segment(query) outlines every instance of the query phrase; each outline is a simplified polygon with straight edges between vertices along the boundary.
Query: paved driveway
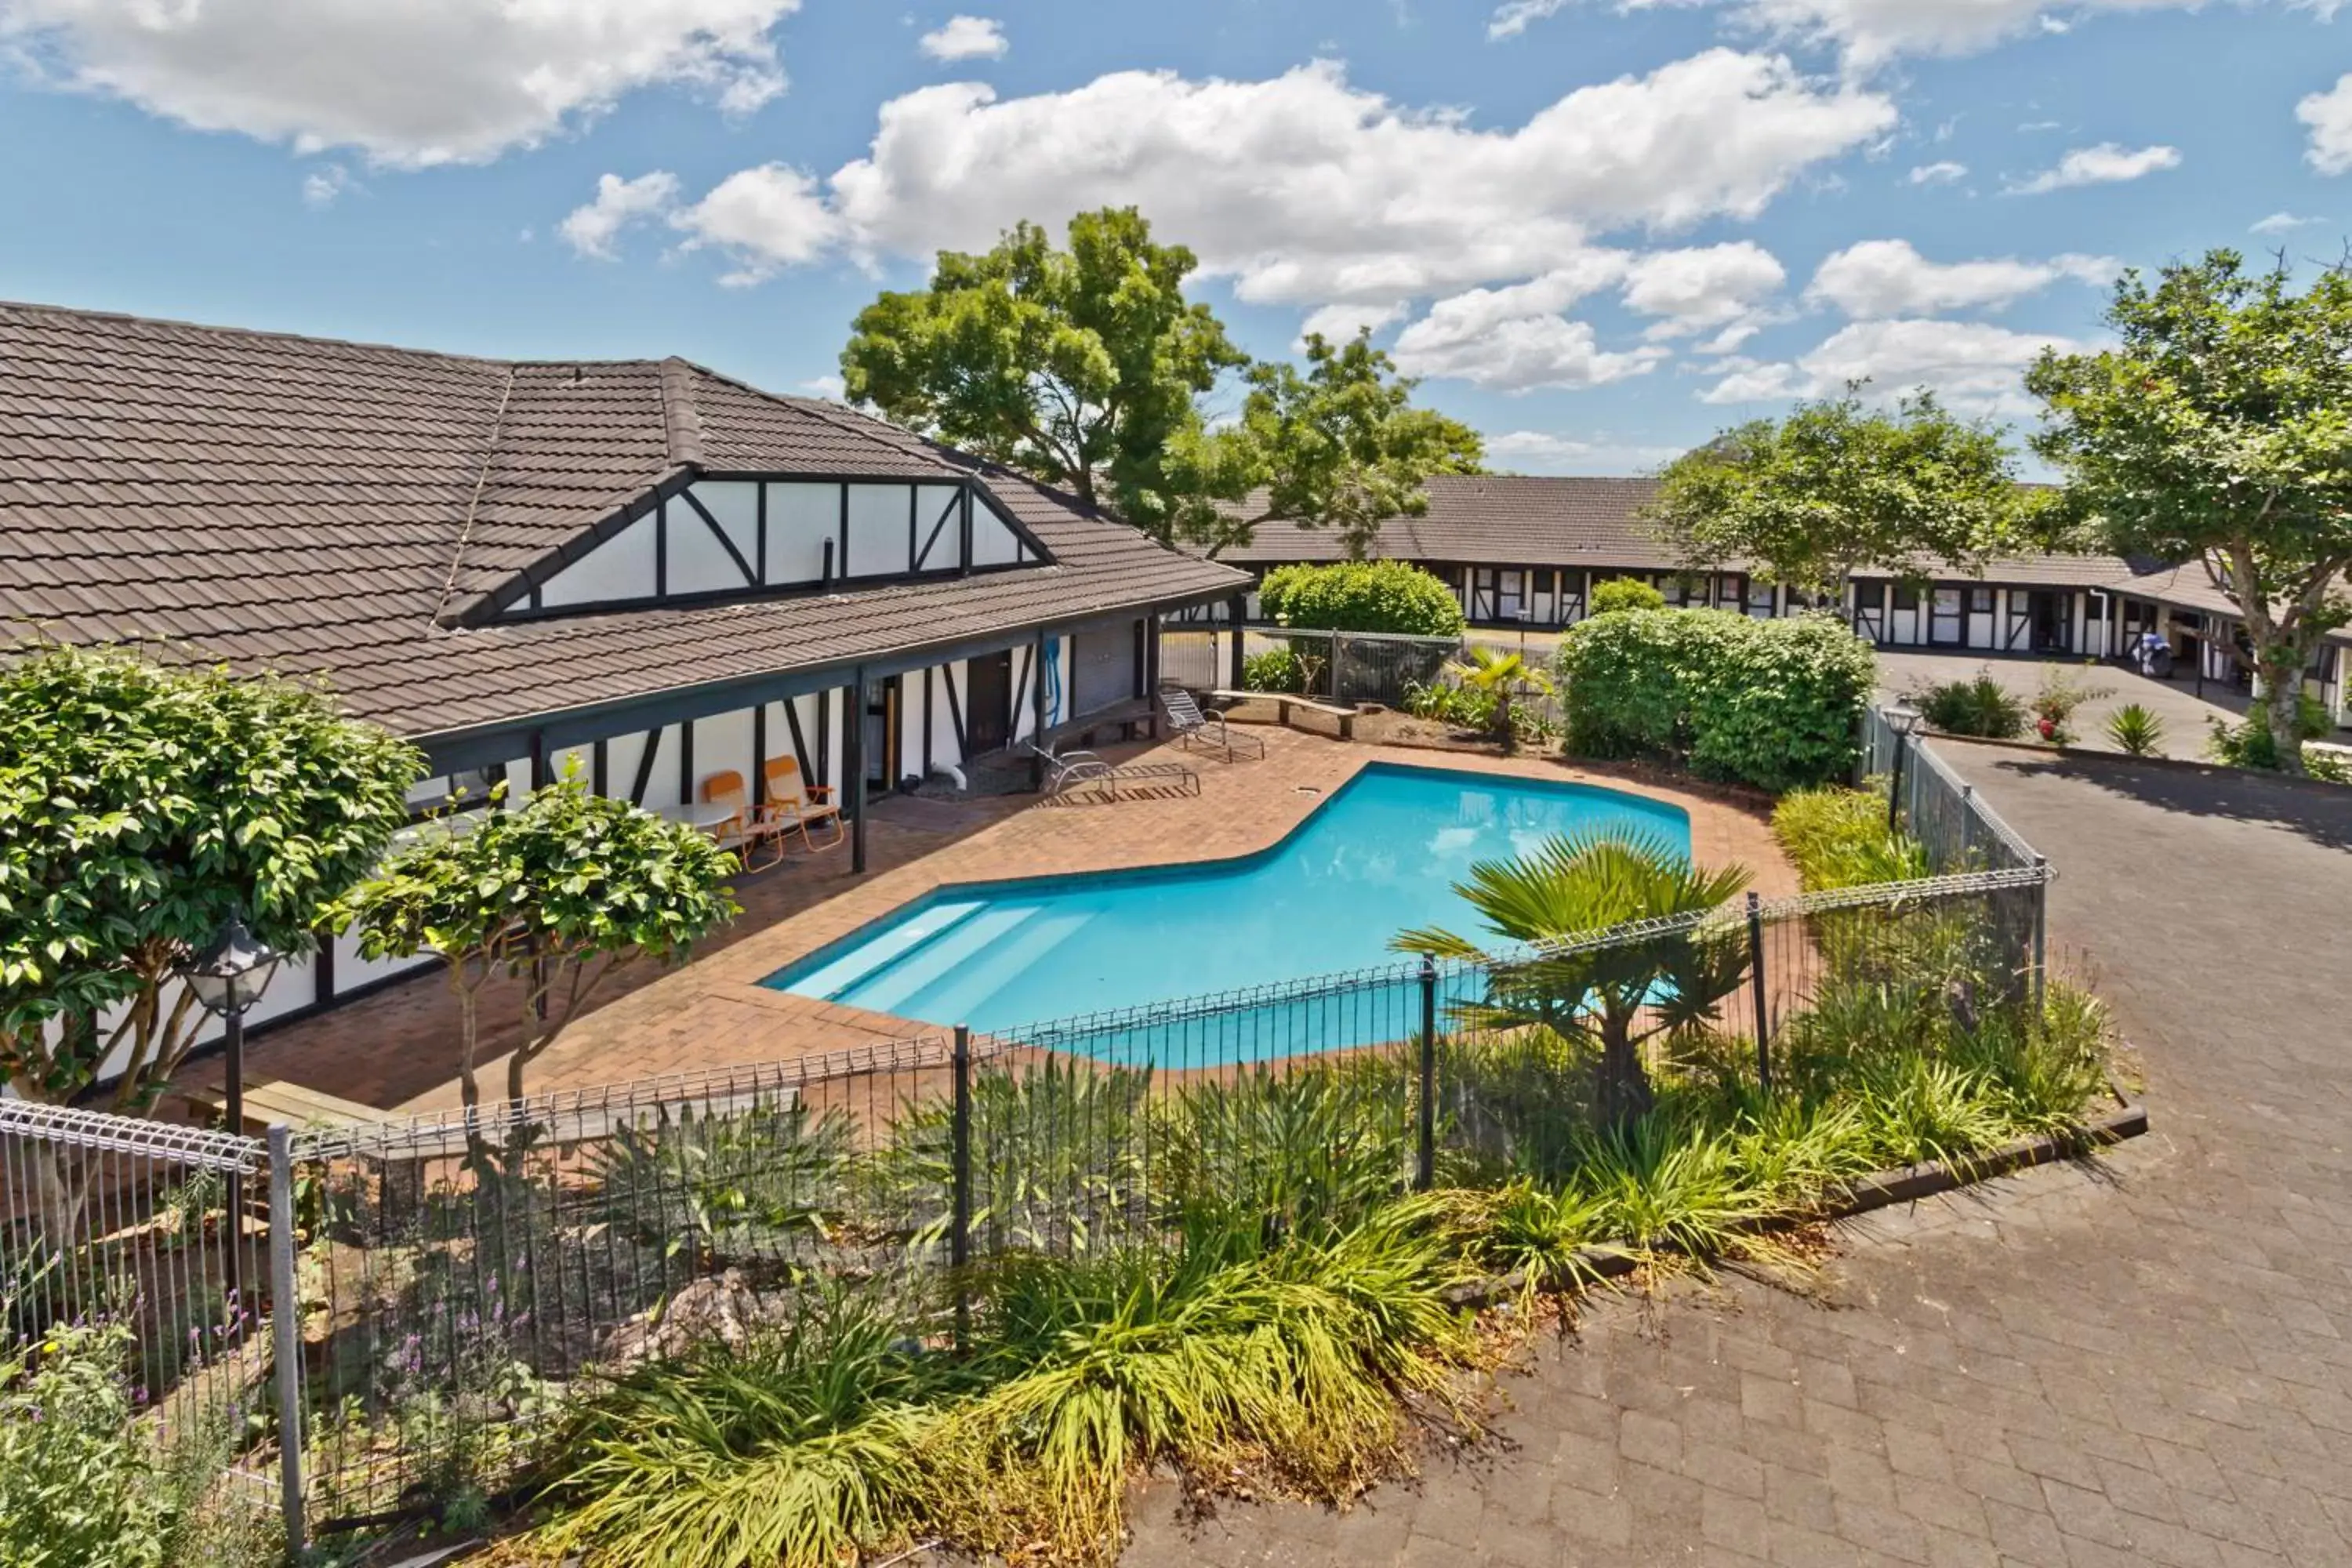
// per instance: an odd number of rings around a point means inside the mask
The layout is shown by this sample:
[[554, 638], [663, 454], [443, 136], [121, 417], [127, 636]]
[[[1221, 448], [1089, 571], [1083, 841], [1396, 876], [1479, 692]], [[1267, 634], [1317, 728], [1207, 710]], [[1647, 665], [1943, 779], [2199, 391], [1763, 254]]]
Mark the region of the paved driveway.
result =
[[1847, 1250], [1812, 1298], [1736, 1280], [1648, 1311], [1618, 1302], [1591, 1315], [1579, 1342], [1540, 1350], [1531, 1376], [1511, 1384], [1510, 1447], [1470, 1462], [1436, 1459], [1419, 1487], [1383, 1487], [1348, 1515], [1294, 1506], [1230, 1506], [1197, 1528], [1177, 1523], [1172, 1487], [1149, 1488], [1131, 1563], [1519, 1564], [1666, 1563], [2205, 1567], [2352, 1563], [2352, 793], [2146, 765], [2068, 763], [1995, 749], [1948, 745], [1946, 752], [2058, 867], [2053, 939], [2095, 971], [2142, 1056], [2156, 1130], [2095, 1170], [2049, 1169], [1847, 1227]]
[[2030, 703], [2048, 673], [2057, 671], [2086, 683], [2099, 692], [2079, 710], [2074, 723], [2079, 747], [2105, 751], [2115, 750], [2105, 732], [2106, 719], [2118, 708], [2135, 702], [2150, 709], [2165, 726], [2159, 754], [2189, 761], [2202, 758], [2211, 721], [2232, 722], [2247, 710], [2245, 695], [2219, 682], [2207, 681], [2200, 689], [2186, 671], [2178, 679], [2159, 681], [2113, 663], [2090, 663], [2081, 658], [2046, 658], [1971, 653], [1880, 650], [1879, 688], [1886, 698], [1912, 696], [1933, 685], [1974, 679], [1979, 672], [1988, 673], [2015, 696]]

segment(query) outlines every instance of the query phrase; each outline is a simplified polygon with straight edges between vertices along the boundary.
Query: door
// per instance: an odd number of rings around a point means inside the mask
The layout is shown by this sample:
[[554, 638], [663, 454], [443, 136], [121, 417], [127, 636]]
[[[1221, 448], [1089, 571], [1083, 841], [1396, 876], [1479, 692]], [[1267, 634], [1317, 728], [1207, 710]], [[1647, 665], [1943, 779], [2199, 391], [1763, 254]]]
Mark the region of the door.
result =
[[1929, 641], [1932, 647], [1958, 647], [1965, 642], [1964, 589], [1938, 587], [1933, 590], [1930, 606]]
[[1003, 748], [1011, 739], [1013, 667], [1013, 653], [1008, 649], [969, 660], [965, 722], [965, 754], [967, 759]]
[[1501, 620], [1517, 621], [1524, 618], [1523, 597], [1524, 574], [1517, 569], [1505, 569], [1498, 574], [1497, 596], [1495, 617]]
[[2072, 644], [2072, 628], [2066, 596], [2055, 591], [2035, 590], [2028, 595], [2028, 614], [2031, 625], [2032, 648], [2037, 653], [2060, 653], [2070, 651]]
[[1897, 647], [1915, 646], [1922, 641], [1920, 624], [1920, 590], [1916, 583], [1905, 581], [1894, 584], [1892, 605], [1888, 626], [1889, 640]]
[[869, 688], [864, 718], [865, 729], [864, 748], [869, 793], [886, 793], [895, 785], [899, 775], [899, 726], [897, 721], [900, 693], [900, 677], [891, 676]]

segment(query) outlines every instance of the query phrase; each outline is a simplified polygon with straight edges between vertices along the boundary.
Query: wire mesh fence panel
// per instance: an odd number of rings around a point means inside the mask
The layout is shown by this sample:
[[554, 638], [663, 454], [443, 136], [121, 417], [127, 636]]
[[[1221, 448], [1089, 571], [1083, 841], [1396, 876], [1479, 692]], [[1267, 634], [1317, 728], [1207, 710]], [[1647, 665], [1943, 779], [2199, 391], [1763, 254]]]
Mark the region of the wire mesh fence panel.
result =
[[1160, 681], [1197, 691], [1225, 688], [1231, 677], [1231, 637], [1239, 634], [1230, 629], [1192, 624], [1164, 623], [1160, 635], [1159, 672]]
[[1899, 734], [1880, 710], [1872, 707], [1865, 714], [1860, 772], [1863, 779], [1881, 778], [1894, 793], [1901, 825], [1926, 848], [1931, 867], [1939, 873], [2027, 868], [2042, 863], [2042, 858], [1927, 745], [1923, 736]]
[[712, 1337], [740, 1343], [775, 1306], [776, 1293], [809, 1273], [869, 1276], [926, 1263], [949, 1201], [939, 1173], [910, 1154], [907, 1128], [922, 1121], [948, 1089], [946, 1044], [931, 1037], [790, 1062], [570, 1093], [449, 1117], [311, 1131], [295, 1142], [297, 1222], [303, 1243], [303, 1365], [310, 1516], [328, 1530], [400, 1516], [468, 1489], [492, 1495], [527, 1467], [551, 1418], [582, 1384]]
[[258, 1173], [264, 1147], [253, 1140], [156, 1121], [0, 1098], [0, 1297], [10, 1355], [37, 1356], [62, 1333], [120, 1352], [134, 1409], [165, 1446], [186, 1438], [234, 1455], [236, 1468], [250, 1470], [265, 1460], [270, 1411], [266, 1184]]

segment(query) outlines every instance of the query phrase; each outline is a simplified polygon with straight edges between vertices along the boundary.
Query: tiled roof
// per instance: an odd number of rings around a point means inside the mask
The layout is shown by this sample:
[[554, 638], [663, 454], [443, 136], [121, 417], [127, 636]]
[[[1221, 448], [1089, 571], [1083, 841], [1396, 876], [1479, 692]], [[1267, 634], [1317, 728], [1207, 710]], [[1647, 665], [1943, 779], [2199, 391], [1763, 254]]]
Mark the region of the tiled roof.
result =
[[[1370, 552], [1374, 557], [1440, 563], [1674, 570], [1679, 552], [1639, 513], [1658, 493], [1655, 480], [1641, 479], [1522, 476], [1433, 476], [1423, 485], [1431, 501], [1426, 515], [1384, 521]], [[2094, 588], [2129, 593], [2189, 608], [2236, 615], [2229, 601], [2195, 565], [2152, 567], [2111, 555], [2053, 553], [1995, 558], [1975, 574], [1925, 563], [1922, 574], [1939, 580], [1969, 579], [2000, 585]], [[1345, 542], [1335, 531], [1278, 523], [1261, 526], [1253, 542], [1223, 552], [1219, 559], [1243, 565], [1346, 560]], [[1742, 571], [1753, 563], [1727, 559], [1722, 569]], [[2352, 642], [2352, 626], [2330, 634], [2336, 640]], [[1856, 576], [1884, 578], [1885, 571], [1864, 571]]]
[[[1661, 567], [1672, 564], [1675, 554], [1637, 514], [1656, 495], [1658, 487], [1653, 479], [1440, 475], [1424, 481], [1430, 505], [1423, 516], [1385, 521], [1370, 553], [1382, 558], [1496, 565], [1538, 564]], [[1334, 531], [1275, 523], [1260, 526], [1252, 543], [1225, 551], [1221, 558], [1242, 564], [1345, 560], [1345, 541]]]
[[[722, 678], [782, 672], [1230, 589], [1237, 579], [1034, 485], [836, 405], [766, 395], [682, 361], [513, 363], [40, 307], [0, 304], [0, 615], [74, 642], [170, 639], [185, 657], [328, 675], [353, 710], [415, 736], [505, 723]], [[662, 481], [701, 471], [953, 479], [971, 472], [1045, 544], [1054, 566], [719, 607], [640, 610], [518, 625], [482, 625], [491, 596]]]

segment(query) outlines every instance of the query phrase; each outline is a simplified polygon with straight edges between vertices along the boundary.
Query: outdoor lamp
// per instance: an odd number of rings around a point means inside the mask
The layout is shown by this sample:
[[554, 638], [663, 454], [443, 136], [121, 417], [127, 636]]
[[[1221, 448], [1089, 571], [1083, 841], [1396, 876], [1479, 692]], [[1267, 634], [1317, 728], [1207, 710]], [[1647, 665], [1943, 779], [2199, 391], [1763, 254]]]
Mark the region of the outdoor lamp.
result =
[[[225, 1112], [230, 1133], [243, 1134], [243, 1016], [259, 998], [285, 955], [254, 936], [238, 914], [232, 910], [205, 947], [194, 954], [179, 972], [205, 1010], [225, 1021]], [[243, 1271], [242, 1177], [233, 1170], [228, 1178], [229, 1243], [226, 1258], [226, 1282], [233, 1296], [241, 1292]]]
[[202, 1006], [212, 1015], [235, 1024], [260, 997], [284, 955], [253, 935], [239, 915], [232, 911], [207, 945], [192, 957], [181, 972]]
[[1898, 809], [1904, 776], [1906, 743], [1924, 721], [1924, 713], [1907, 703], [1898, 702], [1883, 710], [1883, 716], [1896, 737], [1887, 812], [1887, 826], [1891, 834], [1898, 826]]

